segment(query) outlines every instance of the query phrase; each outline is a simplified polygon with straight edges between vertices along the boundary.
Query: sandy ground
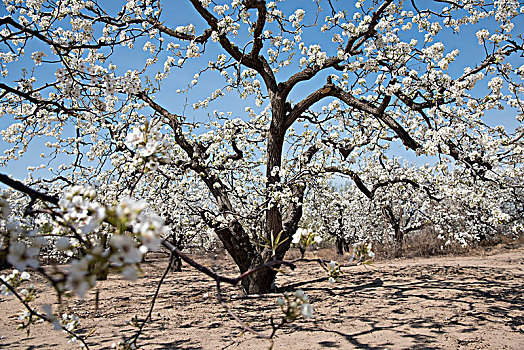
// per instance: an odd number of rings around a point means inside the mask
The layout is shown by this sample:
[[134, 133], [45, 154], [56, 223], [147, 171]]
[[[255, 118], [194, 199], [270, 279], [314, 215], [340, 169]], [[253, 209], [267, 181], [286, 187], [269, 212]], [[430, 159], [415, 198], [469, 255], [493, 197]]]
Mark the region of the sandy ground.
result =
[[[275, 339], [274, 349], [476, 349], [524, 349], [524, 248], [484, 256], [405, 259], [347, 268], [338, 283], [331, 285], [326, 280], [325, 273], [317, 264], [302, 264], [294, 271], [278, 277], [277, 284], [287, 290], [303, 289], [310, 297], [315, 312], [313, 320], [300, 320], [279, 330]], [[212, 280], [185, 265], [183, 271], [169, 274], [162, 287], [153, 312], [153, 322], [147, 325], [138, 343], [145, 349], [267, 349], [270, 343], [244, 332], [216, 301], [215, 285]], [[82, 318], [80, 330], [84, 335], [92, 332], [87, 341], [92, 349], [108, 349], [114, 341], [133, 335], [136, 330], [129, 322], [132, 317], [144, 318], [157, 283], [167, 262], [166, 258], [157, 257], [150, 260], [144, 270], [146, 275], [134, 284], [112, 274], [107, 281], [97, 283], [99, 301], [96, 309], [94, 292], [89, 292], [85, 300], [69, 299], [64, 307]], [[70, 343], [64, 333], [52, 329], [51, 325], [40, 323], [32, 326], [29, 334], [24, 330], [17, 330], [17, 314], [22, 308], [13, 298], [0, 296], [0, 349], [72, 349], [80, 347]], [[244, 298], [237, 287], [225, 287], [223, 292], [228, 304], [241, 319], [259, 331], [268, 334], [271, 330], [269, 319], [281, 317], [276, 304], [277, 295]], [[235, 275], [233, 264], [222, 259], [215, 260], [197, 256], [199, 261], [225, 274]], [[50, 289], [37, 279], [39, 294], [34, 306], [54, 302]]]

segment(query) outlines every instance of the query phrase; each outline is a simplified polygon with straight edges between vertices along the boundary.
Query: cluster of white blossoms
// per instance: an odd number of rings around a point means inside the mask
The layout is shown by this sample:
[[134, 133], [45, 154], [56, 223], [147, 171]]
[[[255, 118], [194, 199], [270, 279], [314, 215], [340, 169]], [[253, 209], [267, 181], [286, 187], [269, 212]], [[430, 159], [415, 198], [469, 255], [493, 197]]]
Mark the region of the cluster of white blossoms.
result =
[[279, 297], [277, 300], [277, 304], [281, 309], [284, 314], [285, 319], [292, 322], [301, 316], [306, 319], [310, 319], [313, 318], [313, 308], [309, 301], [309, 297], [300, 289], [291, 294], [285, 294], [284, 297]]
[[92, 264], [89, 264], [94, 261], [94, 257], [91, 253], [79, 260], [73, 260], [70, 265], [67, 271], [67, 275], [66, 279], [65, 288], [77, 294], [80, 298], [84, 298], [85, 294], [88, 290], [96, 285], [96, 275], [91, 268]]
[[160, 161], [165, 162], [168, 158], [166, 157], [169, 144], [161, 131], [160, 124], [152, 125], [147, 121], [143, 124], [133, 127], [131, 132], [126, 135], [125, 144], [132, 150], [136, 152], [132, 164], [133, 168], [143, 169], [149, 171], [155, 170], [159, 165]]
[[328, 58], [327, 52], [322, 51], [321, 46], [317, 44], [313, 44], [306, 48], [301, 42], [302, 46], [301, 47], [302, 51], [307, 57], [303, 57], [299, 60], [301, 65], [314, 65], [323, 66]]
[[[16, 241], [13, 238], [9, 246], [9, 252], [7, 256], [7, 261], [16, 268], [23, 271], [29, 268], [36, 269], [39, 265], [37, 258], [40, 251], [40, 247], [33, 245], [29, 245], [24, 242]], [[13, 237], [12, 233], [10, 237]]]
[[299, 248], [301, 253], [301, 257], [303, 258], [308, 247], [318, 244], [322, 242], [322, 238], [319, 233], [315, 232], [311, 229], [298, 228], [294, 235], [292, 237], [292, 244]]
[[122, 78], [121, 84], [124, 91], [130, 95], [138, 93], [142, 88], [142, 84], [141, 81], [140, 76], [137, 70], [128, 70]]
[[[52, 309], [52, 305], [48, 304], [41, 305], [41, 307], [45, 314], [53, 325], [54, 329], [57, 330], [72, 331], [76, 329], [79, 324], [79, 320], [78, 316], [65, 313], [58, 317], [53, 313]], [[76, 342], [76, 338], [74, 336], [71, 340], [72, 342]]]
[[[11, 216], [12, 210], [8, 200], [9, 196], [5, 191], [0, 196], [0, 225], [3, 229], [3, 236], [1, 245], [8, 243], [8, 253], [6, 258], [7, 262], [17, 269], [23, 271], [30, 268], [36, 269], [39, 265], [38, 256], [41, 247], [47, 245], [47, 240], [43, 237], [37, 234], [36, 230], [26, 231], [18, 220]], [[0, 248], [5, 248], [1, 246]]]
[[[108, 206], [99, 202], [95, 191], [92, 187], [74, 186], [65, 192], [59, 203], [61, 214], [54, 220], [48, 220], [54, 227], [50, 233], [53, 237], [59, 235], [54, 244], [54, 249], [62, 251], [70, 251], [75, 248], [86, 252], [81, 259], [73, 259], [67, 270], [64, 287], [82, 297], [96, 284], [96, 276], [109, 268], [119, 271], [128, 279], [137, 280], [139, 273], [139, 264], [146, 252], [158, 249], [162, 239], [169, 231], [162, 218], [155, 214], [145, 210], [146, 202], [125, 199], [115, 206]], [[26, 231], [18, 225], [9, 225], [11, 237], [7, 261], [19, 270], [35, 269], [39, 266], [38, 255], [42, 246], [47, 244], [45, 224], [40, 230]], [[4, 218], [9, 213], [8, 204], [4, 199], [1, 207]], [[110, 235], [107, 248], [99, 240], [100, 235]], [[40, 220], [43, 225], [45, 221]]]
[[488, 38], [490, 33], [489, 32], [487, 29], [482, 29], [476, 32], [476, 36], [478, 39], [478, 41], [479, 45], [484, 43], [487, 38]]
[[298, 28], [303, 20], [305, 16], [306, 12], [302, 9], [296, 9], [294, 13], [289, 16], [289, 21], [291, 21], [293, 27]]
[[313, 229], [298, 228], [295, 234], [293, 235], [292, 239], [292, 243], [295, 244], [303, 244], [306, 242], [310, 242], [307, 244], [304, 245], [307, 246], [313, 243], [317, 243], [317, 244], [322, 242], [322, 237], [317, 233], [312, 230]]
[[0, 218], [6, 221], [8, 220], [11, 213], [12, 212], [11, 207], [8, 201], [9, 195], [9, 193], [3, 190], [0, 194]]
[[350, 261], [355, 261], [360, 263], [364, 263], [368, 262], [373, 259], [374, 259], [375, 255], [375, 254], [372, 250], [372, 244], [370, 243], [362, 242], [358, 242], [353, 244], [352, 257], [351, 255]]
[[[0, 287], [0, 294], [5, 296], [9, 296], [13, 294], [10, 289], [6, 285], [6, 284], [15, 289], [19, 287], [25, 280], [30, 282], [31, 276], [27, 271], [21, 272], [15, 268], [9, 275], [3, 275], [5, 274], [0, 275], [0, 279], [4, 282]], [[34, 285], [31, 283], [28, 287], [21, 290], [20, 294], [25, 297], [29, 295], [33, 289], [34, 291]]]
[[63, 212], [63, 218], [68, 226], [72, 225], [78, 231], [82, 234], [86, 235], [96, 230], [106, 218], [106, 207], [96, 201], [96, 191], [91, 187], [86, 187], [77, 185], [69, 189], [59, 201], [59, 205]]
[[[69, 342], [76, 343], [78, 339], [73, 332], [77, 329], [80, 324], [80, 320], [79, 317], [73, 314], [63, 313], [60, 315], [56, 315], [53, 311], [52, 305], [48, 304], [41, 305], [41, 307], [43, 314], [52, 325], [54, 330], [58, 331], [62, 330], [63, 332], [67, 333], [69, 338]], [[34, 321], [33, 316], [29, 311], [25, 311], [18, 317], [18, 321], [21, 322], [21, 327], [25, 327]]]
[[137, 152], [140, 157], [148, 157], [154, 154], [162, 153], [168, 145], [168, 144], [160, 130], [160, 125], [152, 125], [146, 122], [145, 124], [133, 127], [131, 133], [127, 134], [125, 141], [126, 145]]
[[328, 275], [328, 281], [330, 284], [334, 284], [338, 279], [342, 273], [340, 266], [336, 261], [331, 260], [326, 266]]
[[37, 52], [32, 53], [31, 57], [34, 61], [37, 66], [42, 64], [42, 60], [46, 55], [45, 53], [41, 51], [37, 51]]

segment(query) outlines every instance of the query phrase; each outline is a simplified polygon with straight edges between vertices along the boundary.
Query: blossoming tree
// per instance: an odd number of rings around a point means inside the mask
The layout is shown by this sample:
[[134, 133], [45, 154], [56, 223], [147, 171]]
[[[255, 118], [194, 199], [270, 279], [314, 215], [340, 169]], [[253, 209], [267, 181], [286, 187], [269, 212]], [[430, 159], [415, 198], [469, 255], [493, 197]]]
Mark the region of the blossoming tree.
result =
[[[437, 164], [454, 167], [479, 180], [501, 181], [499, 169], [511, 169], [511, 179], [519, 179], [523, 128], [519, 125], [513, 132], [485, 123], [486, 114], [509, 106], [508, 117], [516, 116], [519, 123], [524, 115], [522, 100], [524, 68], [517, 60], [523, 52], [522, 37], [513, 34], [523, 7], [517, 0], [486, 2], [481, 0], [435, 1], [401, 0], [341, 2], [318, 1], [302, 10], [303, 4], [254, 0], [165, 2], [128, 0], [116, 9], [114, 2], [80, 1], [4, 0], [8, 15], [0, 18], [0, 35], [2, 75], [0, 99], [4, 141], [12, 144], [0, 159], [6, 165], [30, 152], [31, 142], [40, 142], [47, 165], [30, 167], [27, 183], [61, 199], [52, 201], [64, 214], [59, 227], [73, 225], [74, 239], [86, 255], [100, 257], [100, 263], [115, 263], [129, 279], [137, 276], [133, 264], [167, 232], [162, 218], [139, 213], [162, 197], [163, 211], [179, 206], [213, 230], [242, 272], [284, 257], [299, 226], [305, 193], [312, 178], [337, 174], [348, 176], [366, 196], [375, 184], [360, 160], [366, 155], [377, 159], [387, 157], [387, 149], [402, 147], [415, 155], [435, 156]], [[277, 272], [262, 268], [241, 280], [247, 293], [265, 293], [271, 290]], [[82, 293], [93, 284], [89, 263], [79, 259], [67, 286]], [[13, 234], [9, 249], [10, 261], [35, 253]], [[469, 56], [454, 41], [453, 34], [478, 42], [479, 55]], [[104, 251], [94, 251], [108, 223], [114, 225], [113, 237], [101, 248], [110, 250], [112, 259], [104, 260]], [[39, 223], [47, 229], [56, 216], [44, 219], [46, 208], [38, 207]], [[380, 183], [415, 181], [394, 176], [379, 179]], [[140, 245], [124, 235], [131, 225]], [[98, 194], [87, 188], [72, 185], [92, 185]], [[56, 228], [54, 234], [66, 234], [66, 229]], [[470, 35], [463, 28], [480, 28]], [[126, 196], [145, 201], [131, 203]], [[40, 198], [32, 197], [29, 208]], [[73, 187], [64, 195], [62, 187]]]
[[[361, 241], [389, 243], [392, 248], [391, 254], [398, 255], [405, 251], [404, 241], [407, 236], [414, 234], [423, 235], [432, 232], [438, 237], [442, 247], [452, 244], [469, 245], [490, 240], [495, 241], [504, 236], [511, 238], [519, 236], [522, 232], [523, 214], [521, 209], [522, 195], [515, 187], [495, 181], [473, 181], [472, 177], [464, 175], [461, 170], [444, 167], [437, 171], [428, 165], [417, 165], [406, 163], [391, 157], [378, 162], [368, 161], [367, 170], [363, 178], [365, 182], [375, 184], [366, 191], [359, 191], [353, 183], [336, 186], [323, 180], [317, 181], [312, 184], [304, 205], [303, 224], [324, 236], [336, 239], [337, 251], [340, 255], [351, 244]], [[502, 173], [508, 173], [498, 169]]]

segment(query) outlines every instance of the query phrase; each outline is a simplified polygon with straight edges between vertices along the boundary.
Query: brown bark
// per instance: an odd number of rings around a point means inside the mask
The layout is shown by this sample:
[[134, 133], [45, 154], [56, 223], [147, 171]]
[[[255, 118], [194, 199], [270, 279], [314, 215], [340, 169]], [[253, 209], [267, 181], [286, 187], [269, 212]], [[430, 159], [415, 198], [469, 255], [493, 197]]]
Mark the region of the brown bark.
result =
[[241, 283], [244, 290], [246, 294], [267, 294], [276, 291], [275, 280], [277, 272], [272, 269], [264, 269], [251, 274], [243, 279]]

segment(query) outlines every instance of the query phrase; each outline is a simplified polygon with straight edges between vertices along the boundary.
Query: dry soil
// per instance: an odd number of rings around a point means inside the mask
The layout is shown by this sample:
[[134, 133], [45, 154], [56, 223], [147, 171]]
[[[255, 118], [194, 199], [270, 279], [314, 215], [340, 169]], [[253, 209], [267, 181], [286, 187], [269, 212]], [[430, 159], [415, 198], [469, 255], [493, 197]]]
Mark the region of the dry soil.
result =
[[[524, 349], [524, 248], [480, 256], [403, 259], [347, 268], [337, 284], [329, 284], [324, 271], [315, 263], [300, 264], [296, 269], [278, 277], [277, 283], [281, 290], [305, 290], [314, 308], [314, 319], [298, 321], [279, 330], [275, 338], [274, 349], [296, 350], [317, 349]], [[169, 274], [162, 287], [152, 315], [152, 322], [147, 324], [138, 344], [145, 349], [267, 349], [270, 343], [245, 332], [216, 301], [215, 281], [185, 265], [183, 271]], [[98, 309], [95, 300], [96, 292], [91, 290], [83, 301], [76, 298], [68, 299], [62, 308], [81, 317], [80, 334], [92, 334], [86, 339], [92, 349], [106, 349], [124, 337], [132, 336], [136, 330], [130, 321], [135, 315], [139, 320], [145, 317], [157, 284], [167, 262], [166, 256], [149, 257], [142, 276], [137, 282], [129, 282], [117, 275], [110, 275], [108, 280], [98, 283]], [[34, 324], [28, 333], [24, 330], [17, 330], [17, 315], [23, 308], [11, 297], [0, 296], [0, 349], [72, 349], [80, 347], [70, 343], [63, 332], [53, 330], [50, 324]], [[224, 298], [230, 307], [242, 320], [262, 333], [269, 334], [271, 317], [279, 320], [280, 312], [276, 304], [277, 294], [245, 298], [237, 287], [224, 287]], [[221, 273], [233, 276], [236, 270], [228, 259], [194, 256], [197, 260]], [[38, 296], [33, 305], [55, 302], [50, 290], [41, 279], [36, 279]]]

